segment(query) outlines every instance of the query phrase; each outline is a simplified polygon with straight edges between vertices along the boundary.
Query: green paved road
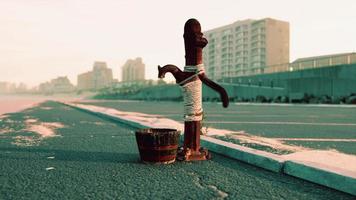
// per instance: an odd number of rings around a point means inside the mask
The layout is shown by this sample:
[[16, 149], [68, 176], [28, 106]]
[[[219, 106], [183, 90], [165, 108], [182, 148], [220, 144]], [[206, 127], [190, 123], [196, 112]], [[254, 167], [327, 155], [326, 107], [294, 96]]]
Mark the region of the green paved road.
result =
[[[267, 171], [218, 155], [214, 155], [211, 161], [188, 163], [177, 163], [170, 165], [146, 165], [138, 162], [138, 153], [132, 128], [110, 122], [89, 114], [52, 102], [46, 102], [39, 107], [31, 109], [21, 113], [12, 114], [8, 117], [0, 120], [1, 130], [11, 130], [11, 132], [0, 132], [0, 199], [224, 199], [355, 199], [352, 196], [305, 181], [284, 175]], [[62, 136], [43, 139], [32, 132], [24, 130], [24, 123], [26, 119], [40, 119], [33, 123], [47, 122], [60, 122], [66, 126], [55, 131]], [[36, 141], [33, 146], [18, 146], [13, 144], [19, 136], [26, 136], [31, 137]]]
[[[238, 105], [231, 103], [227, 109], [222, 108], [221, 104], [215, 103], [204, 103], [203, 107], [205, 114], [204, 125], [210, 127], [239, 131], [244, 131], [250, 134], [271, 138], [285, 138], [287, 143], [320, 149], [336, 149], [342, 152], [352, 154], [356, 154], [356, 142], [334, 141], [308, 141], [307, 138], [324, 139], [356, 139], [356, 107], [337, 107], [302, 105], [285, 105], [283, 106], [270, 104], [250, 105], [246, 104], [242, 105]], [[152, 101], [148, 102], [130, 101], [107, 101], [105, 102], [86, 102], [89, 104], [115, 108], [124, 111], [130, 111], [141, 112], [151, 114], [158, 114], [182, 122], [183, 102], [156, 102]], [[294, 138], [307, 139], [300, 141], [289, 141], [288, 138]]]

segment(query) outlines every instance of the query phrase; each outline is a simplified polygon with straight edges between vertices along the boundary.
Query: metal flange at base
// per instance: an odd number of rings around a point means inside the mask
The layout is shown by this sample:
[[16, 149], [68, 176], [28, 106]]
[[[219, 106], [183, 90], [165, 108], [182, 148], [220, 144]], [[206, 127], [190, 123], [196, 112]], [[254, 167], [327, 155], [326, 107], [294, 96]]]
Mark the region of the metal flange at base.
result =
[[187, 148], [185, 149], [182, 147], [181, 146], [178, 150], [177, 155], [177, 161], [197, 161], [210, 160], [211, 158], [211, 153], [205, 148], [200, 148], [199, 151], [195, 151], [191, 149]]

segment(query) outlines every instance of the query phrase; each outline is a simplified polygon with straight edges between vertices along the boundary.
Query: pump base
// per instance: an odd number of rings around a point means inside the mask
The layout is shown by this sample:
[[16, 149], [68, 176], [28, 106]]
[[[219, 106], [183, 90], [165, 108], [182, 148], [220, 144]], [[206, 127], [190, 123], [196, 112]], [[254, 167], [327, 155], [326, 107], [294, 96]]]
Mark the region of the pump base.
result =
[[179, 161], [196, 161], [209, 160], [211, 159], [211, 155], [206, 148], [200, 148], [199, 151], [195, 151], [188, 148], [184, 149], [183, 147], [178, 148], [177, 159]]

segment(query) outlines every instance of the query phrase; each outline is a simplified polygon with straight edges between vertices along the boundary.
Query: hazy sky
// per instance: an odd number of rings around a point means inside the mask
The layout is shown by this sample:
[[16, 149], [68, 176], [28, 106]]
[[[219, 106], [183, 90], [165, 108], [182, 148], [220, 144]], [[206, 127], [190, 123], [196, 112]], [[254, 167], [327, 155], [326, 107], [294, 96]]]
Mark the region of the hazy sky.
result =
[[114, 73], [114, 78], [120, 78], [121, 67], [128, 58], [142, 57], [146, 65], [146, 77], [155, 79], [157, 75], [156, 65], [171, 63], [182, 67], [184, 63], [183, 26], [186, 20], [190, 18], [196, 18], [201, 22], [203, 31], [248, 18], [257, 19], [268, 17], [284, 20], [290, 22], [290, 51], [291, 61], [301, 57], [356, 51], [356, 0], [226, 0], [180, 1], [130, 0], [0, 0], [0, 81], [24, 82], [32, 86], [59, 76], [68, 76], [75, 85], [77, 74], [91, 70], [94, 60], [106, 61]]

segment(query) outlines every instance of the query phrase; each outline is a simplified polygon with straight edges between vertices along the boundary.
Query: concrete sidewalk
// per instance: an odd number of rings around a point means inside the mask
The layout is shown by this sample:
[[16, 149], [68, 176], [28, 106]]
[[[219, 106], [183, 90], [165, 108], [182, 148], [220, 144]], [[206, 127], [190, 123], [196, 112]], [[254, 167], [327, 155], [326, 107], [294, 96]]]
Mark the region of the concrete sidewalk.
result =
[[[262, 168], [276, 172], [280, 172], [329, 187], [354, 195], [356, 195], [356, 165], [356, 156], [344, 154], [333, 150], [321, 150], [308, 148], [286, 144], [272, 138], [259, 137], [240, 132], [235, 133], [230, 130], [210, 128], [201, 139], [202, 145], [212, 151]], [[86, 112], [111, 120], [129, 125], [135, 128], [171, 128], [183, 131], [183, 124], [171, 119], [165, 117], [161, 115], [136, 112], [121, 111], [111, 107], [66, 102], [65, 104], [82, 111]], [[240, 141], [248, 141], [248, 146], [235, 142], [238, 137]], [[150, 106], [158, 109], [162, 105], [163, 103]], [[116, 102], [116, 106], [123, 104], [127, 105], [128, 102]], [[234, 135], [236, 139], [231, 140], [229, 135]], [[163, 112], [157, 110], [156, 113]], [[202, 128], [203, 132], [207, 130]]]
[[46, 102], [37, 107], [3, 117], [0, 123], [0, 199], [80, 199], [84, 198], [97, 199], [229, 199], [353, 199], [354, 197], [344, 193], [285, 175], [264, 170], [217, 154], [213, 154], [213, 159], [209, 161], [192, 163], [180, 162], [169, 165], [147, 165], [140, 163], [133, 129], [127, 126], [76, 110], [54, 102]]

